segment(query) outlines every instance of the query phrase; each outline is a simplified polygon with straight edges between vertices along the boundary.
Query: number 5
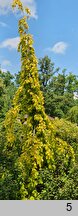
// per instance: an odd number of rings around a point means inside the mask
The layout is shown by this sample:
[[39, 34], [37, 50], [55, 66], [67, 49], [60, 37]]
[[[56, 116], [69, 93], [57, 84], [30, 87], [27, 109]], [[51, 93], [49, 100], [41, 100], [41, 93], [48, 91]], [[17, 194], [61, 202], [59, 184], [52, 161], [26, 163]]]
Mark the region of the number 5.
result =
[[67, 211], [71, 211], [72, 209], [72, 203], [67, 203]]

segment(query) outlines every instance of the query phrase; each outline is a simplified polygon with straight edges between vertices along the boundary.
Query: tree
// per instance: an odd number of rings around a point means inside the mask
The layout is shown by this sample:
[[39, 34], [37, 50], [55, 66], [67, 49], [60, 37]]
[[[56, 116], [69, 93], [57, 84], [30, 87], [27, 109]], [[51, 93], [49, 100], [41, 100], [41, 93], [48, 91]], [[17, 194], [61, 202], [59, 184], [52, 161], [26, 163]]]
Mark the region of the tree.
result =
[[73, 148], [75, 153], [76, 162], [78, 162], [78, 128], [77, 124], [74, 123], [74, 124], [69, 121], [65, 119], [54, 118], [56, 119], [52, 120], [55, 130], [56, 133], [58, 137], [70, 144]]
[[73, 95], [73, 94], [76, 90], [77, 86], [77, 79], [75, 75], [71, 73], [69, 73], [69, 74], [66, 78], [66, 88], [67, 92]]
[[58, 75], [53, 77], [52, 82], [51, 80], [50, 86], [52, 89], [54, 94], [57, 94], [59, 96], [60, 94], [60, 96], [64, 95], [65, 90], [66, 78], [66, 74], [65, 76], [66, 69], [65, 69], [61, 72], [63, 73], [58, 73]]
[[47, 56], [43, 57], [45, 58], [39, 59], [39, 64], [38, 62], [39, 66], [39, 78], [41, 86], [41, 89], [44, 93], [47, 86], [51, 80], [53, 76], [59, 69], [58, 67], [55, 71], [54, 68], [54, 63], [50, 61], [52, 60]]
[[69, 110], [68, 114], [67, 119], [72, 122], [77, 123], [78, 126], [78, 106], [76, 106], [78, 105], [74, 106]]
[[4, 120], [6, 113], [10, 108], [12, 104], [11, 103], [16, 90], [16, 88], [14, 82], [12, 81], [14, 78], [14, 76], [9, 72], [8, 71], [5, 73], [1, 71], [0, 72], [0, 122], [2, 122]]
[[[34, 189], [36, 185], [38, 182], [37, 177], [38, 179], [38, 171], [44, 162], [45, 164], [46, 162], [48, 166], [52, 160], [52, 156], [51, 151], [49, 147], [49, 142], [47, 132], [49, 132], [49, 121], [45, 113], [43, 105], [44, 101], [43, 98], [42, 93], [40, 90], [40, 85], [38, 79], [37, 60], [35, 56], [34, 50], [32, 46], [33, 42], [33, 40], [30, 34], [27, 34], [28, 30], [28, 24], [24, 21], [28, 18], [25, 16], [19, 20], [19, 27], [20, 41], [18, 49], [21, 53], [21, 60], [22, 64], [21, 66], [20, 83], [20, 87], [19, 87], [13, 100], [13, 107], [8, 113], [6, 117], [5, 123], [7, 140], [7, 149], [9, 144], [11, 149], [11, 154], [9, 149], [8, 151], [8, 157], [11, 157], [11, 161], [14, 153], [16, 155], [14, 164], [18, 164], [17, 167], [18, 170], [21, 170], [22, 182], [24, 176], [24, 182], [21, 183], [20, 192], [25, 186], [25, 194], [21, 193], [21, 198], [26, 195], [26, 188], [25, 181], [27, 181], [28, 176], [28, 172], [30, 172], [30, 177], [27, 184], [28, 184], [28, 189], [29, 191], [27, 192], [29, 197], [35, 193]], [[20, 10], [24, 11], [23, 7], [20, 1], [14, 1], [13, 4], [13, 8], [17, 5]], [[29, 17], [30, 12], [29, 9], [25, 9]], [[44, 153], [45, 154], [45, 163], [44, 161]], [[46, 147], [47, 144], [47, 149]], [[13, 160], [12, 163], [13, 165]], [[23, 174], [22, 172], [23, 169]]]
[[66, 69], [65, 68], [62, 72], [62, 74], [58, 73], [58, 75], [57, 76], [53, 76], [53, 77], [50, 83], [47, 88], [45, 95], [45, 107], [46, 113], [53, 117], [58, 116], [59, 118], [64, 117], [64, 113], [63, 106], [64, 100], [65, 96], [64, 98], [65, 91], [66, 77], [65, 73]]
[[5, 93], [4, 86], [2, 78], [0, 78], [0, 123], [4, 117], [3, 109], [4, 105], [4, 97]]
[[16, 74], [15, 75], [15, 82], [17, 89], [20, 85], [20, 75], [21, 71], [20, 71]]
[[66, 69], [65, 69], [61, 72], [63, 73], [58, 73], [58, 75], [53, 77], [51, 81], [47, 87], [47, 88], [44, 95], [45, 105], [45, 109], [47, 114], [53, 117], [66, 118], [69, 114], [69, 110], [73, 107], [78, 105], [77, 100], [74, 99], [74, 93], [77, 92], [78, 88], [78, 81], [76, 76], [71, 73], [70, 72], [67, 76], [65, 73]]
[[4, 83], [6, 87], [9, 86], [12, 82], [13, 84], [12, 80], [14, 79], [14, 76], [8, 71], [5, 73], [1, 71], [0, 72], [0, 76], [3, 80]]

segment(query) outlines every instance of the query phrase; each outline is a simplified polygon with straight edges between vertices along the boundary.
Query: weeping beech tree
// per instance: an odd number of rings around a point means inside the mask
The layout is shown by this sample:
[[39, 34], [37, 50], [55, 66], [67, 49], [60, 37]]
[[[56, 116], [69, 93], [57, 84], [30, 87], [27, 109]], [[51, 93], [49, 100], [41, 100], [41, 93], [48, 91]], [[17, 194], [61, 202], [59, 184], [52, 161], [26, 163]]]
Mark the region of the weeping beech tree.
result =
[[[75, 161], [74, 152], [72, 147], [68, 144], [56, 136], [56, 132], [53, 125], [48, 117], [45, 113], [44, 106], [44, 99], [41, 91], [38, 77], [37, 60], [33, 46], [33, 39], [31, 35], [28, 31], [29, 27], [27, 21], [30, 15], [30, 9], [23, 7], [22, 3], [18, 0], [14, 0], [12, 5], [13, 9], [17, 6], [22, 13], [22, 17], [19, 21], [18, 25], [18, 29], [20, 40], [18, 47], [18, 51], [20, 52], [21, 56], [21, 67], [20, 80], [20, 84], [13, 100], [12, 107], [7, 114], [5, 120], [3, 124], [4, 143], [2, 149], [2, 155], [0, 156], [4, 158], [4, 164], [1, 170], [2, 175], [1, 178], [1, 183], [2, 191], [4, 195], [3, 199], [39, 199], [39, 192], [37, 189], [37, 185], [43, 184], [41, 175], [39, 177], [39, 172], [46, 167], [53, 172], [59, 173], [64, 173], [71, 168]], [[7, 194], [5, 196], [4, 188]]]

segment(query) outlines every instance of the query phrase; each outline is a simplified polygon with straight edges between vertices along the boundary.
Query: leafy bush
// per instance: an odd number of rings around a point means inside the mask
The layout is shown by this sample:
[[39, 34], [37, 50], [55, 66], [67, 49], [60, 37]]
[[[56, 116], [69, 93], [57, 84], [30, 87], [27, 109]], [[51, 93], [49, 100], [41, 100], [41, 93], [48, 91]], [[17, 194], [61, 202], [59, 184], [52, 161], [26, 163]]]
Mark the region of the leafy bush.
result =
[[43, 184], [38, 185], [37, 190], [39, 193], [39, 199], [42, 200], [78, 200], [78, 165], [75, 165], [70, 171], [68, 175], [67, 175], [63, 173], [63, 175], [61, 174], [62, 175], [57, 175], [57, 172], [53, 173], [52, 170], [48, 170], [47, 167], [45, 170], [41, 170], [40, 173], [40, 174], [42, 177]]

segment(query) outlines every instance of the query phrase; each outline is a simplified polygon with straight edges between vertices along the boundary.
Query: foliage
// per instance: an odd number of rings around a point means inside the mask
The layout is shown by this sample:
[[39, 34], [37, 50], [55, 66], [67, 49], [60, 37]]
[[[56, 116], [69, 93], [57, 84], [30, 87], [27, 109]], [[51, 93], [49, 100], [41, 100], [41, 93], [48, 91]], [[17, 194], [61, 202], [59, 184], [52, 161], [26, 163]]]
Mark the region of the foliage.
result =
[[[27, 21], [30, 15], [30, 11], [28, 8], [24, 8], [20, 0], [14, 0], [12, 6], [14, 8], [17, 6], [20, 11], [23, 17], [19, 21], [18, 26], [18, 30], [20, 38], [18, 49], [21, 55], [21, 69], [19, 75], [18, 84], [18, 88], [12, 101], [12, 105], [6, 115], [5, 119], [2, 123], [0, 129], [0, 157], [1, 161], [0, 166], [0, 199], [16, 199], [20, 200], [27, 199], [61, 199], [63, 192], [61, 193], [61, 185], [63, 185], [62, 192], [67, 183], [67, 179], [70, 173], [74, 166], [76, 166], [77, 159], [75, 159], [75, 152], [77, 153], [74, 147], [67, 139], [69, 133], [67, 131], [67, 135], [65, 139], [60, 135], [59, 128], [57, 129], [56, 121], [51, 121], [45, 112], [43, 95], [40, 89], [40, 87], [37, 64], [38, 63], [33, 46], [33, 39], [28, 30], [29, 27]], [[64, 94], [65, 82], [65, 76], [63, 71], [63, 76], [59, 75], [55, 80], [55, 86], [51, 87], [56, 89], [54, 91], [55, 96], [57, 91], [59, 98]], [[4, 85], [8, 86], [8, 82], [3, 83], [1, 79], [1, 96], [3, 93]], [[50, 76], [46, 77], [46, 82], [47, 86]], [[50, 61], [49, 60], [47, 66], [49, 66]], [[74, 175], [74, 171], [72, 171], [72, 176]], [[64, 81], [64, 85], [62, 86], [63, 79]], [[59, 78], [60, 85], [59, 86], [58, 79]], [[68, 193], [68, 189], [66, 193]], [[77, 185], [77, 179], [76, 182]]]
[[67, 119], [72, 122], [77, 123], [78, 126], [78, 105], [75, 105], [77, 106], [73, 106], [69, 111], [68, 114]]
[[4, 119], [7, 111], [10, 109], [12, 100], [15, 93], [16, 89], [14, 82], [12, 81], [14, 78], [14, 76], [9, 72], [8, 71], [5, 73], [1, 71], [0, 72], [0, 121], [1, 123]]
[[74, 93], [77, 92], [78, 86], [78, 81], [76, 76], [71, 73], [67, 75], [65, 75], [65, 70], [66, 72], [65, 68], [62, 72], [63, 73], [58, 73], [58, 74], [56, 77], [55, 75], [51, 77], [51, 80], [49, 84], [47, 85], [46, 90], [44, 96], [45, 106], [45, 110], [47, 114], [53, 117], [66, 118], [69, 114], [70, 109], [77, 105], [78, 106], [77, 100], [74, 99]]
[[[48, 132], [50, 136], [49, 125], [49, 121], [44, 111], [43, 102], [43, 98], [42, 93], [40, 90], [40, 85], [38, 81], [37, 59], [36, 59], [33, 47], [32, 48], [33, 40], [30, 34], [27, 34], [28, 28], [28, 24], [24, 21], [28, 18], [24, 16], [24, 17], [19, 20], [19, 27], [20, 41], [18, 49], [21, 53], [21, 60], [22, 64], [21, 66], [20, 85], [13, 100], [13, 106], [7, 114], [5, 119], [4, 126], [6, 129], [6, 141], [5, 146], [7, 153], [7, 161], [9, 157], [11, 161], [11, 164], [9, 168], [9, 164], [7, 169], [10, 169], [11, 165], [13, 165], [13, 169], [10, 172], [14, 171], [14, 166], [17, 166], [17, 170], [20, 170], [21, 174], [21, 179], [22, 177], [24, 191], [26, 191], [26, 185], [27, 183], [28, 194], [28, 198], [30, 198], [30, 200], [33, 195], [33, 192], [37, 184], [38, 172], [38, 171], [44, 162], [45, 164], [46, 163], [48, 167], [53, 162], [53, 158], [52, 153], [50, 149], [50, 145], [48, 137]], [[13, 4], [13, 8], [17, 5], [23, 12], [23, 7], [20, 1], [14, 1]], [[23, 194], [21, 186], [20, 188], [21, 198], [23, 198], [24, 194]], [[28, 9], [25, 9], [29, 16], [30, 13]], [[44, 161], [44, 153], [45, 154], [45, 163]], [[14, 159], [13, 155], [15, 155]], [[18, 174], [18, 178], [19, 180], [19, 176]], [[30, 172], [30, 177], [29, 175]]]
[[72, 94], [73, 94], [73, 92], [77, 91], [78, 86], [78, 82], [77, 77], [73, 74], [71, 73], [70, 72], [66, 78], [66, 84], [67, 82], [66, 86], [67, 85], [66, 87], [68, 92]]
[[78, 128], [77, 124], [74, 124], [66, 120], [62, 119], [58, 120], [60, 119], [56, 118], [53, 120], [52, 121], [55, 128], [56, 134], [57, 137], [61, 138], [68, 143], [73, 147], [75, 153], [75, 157], [78, 162]]
[[46, 88], [50, 81], [50, 78], [51, 80], [53, 76], [59, 69], [58, 67], [55, 71], [54, 68], [54, 63], [50, 61], [52, 60], [47, 56], [43, 56], [45, 57], [41, 59], [40, 58], [38, 63], [39, 65], [39, 71], [38, 69], [39, 74], [39, 78], [41, 86], [41, 89], [44, 93], [46, 89]]
[[69, 175], [64, 174], [64, 173], [60, 175], [55, 174], [57, 173], [52, 173], [52, 171], [47, 169], [43, 170], [41, 170], [40, 175], [42, 176], [43, 184], [40, 184], [37, 189], [37, 190], [41, 192], [40, 193], [39, 199], [42, 200], [42, 199], [45, 200], [77, 200], [78, 198], [78, 166], [76, 165], [75, 165], [68, 174]]

